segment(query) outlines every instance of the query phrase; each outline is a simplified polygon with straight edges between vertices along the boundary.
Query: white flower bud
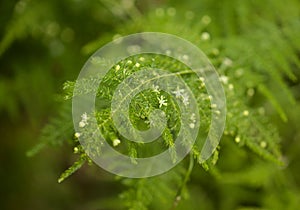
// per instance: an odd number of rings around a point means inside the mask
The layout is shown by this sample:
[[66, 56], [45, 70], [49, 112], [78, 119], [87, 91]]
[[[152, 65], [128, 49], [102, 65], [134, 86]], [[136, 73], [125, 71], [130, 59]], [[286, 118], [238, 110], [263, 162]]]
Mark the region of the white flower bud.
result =
[[84, 127], [86, 126], [86, 123], [82, 121], [79, 122], [79, 127], [83, 128]]
[[113, 139], [113, 145], [114, 147], [118, 146], [121, 142], [119, 139], [115, 139], [114, 141]]
[[77, 132], [73, 135], [77, 138], [78, 138], [82, 135], [78, 132]]

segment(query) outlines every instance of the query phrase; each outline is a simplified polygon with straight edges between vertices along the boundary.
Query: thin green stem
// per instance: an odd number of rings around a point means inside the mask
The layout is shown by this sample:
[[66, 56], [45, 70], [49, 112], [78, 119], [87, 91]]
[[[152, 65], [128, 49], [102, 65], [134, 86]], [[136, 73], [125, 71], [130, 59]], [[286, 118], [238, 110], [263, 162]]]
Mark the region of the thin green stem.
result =
[[187, 171], [183, 180], [179, 188], [175, 197], [175, 200], [174, 200], [172, 208], [169, 210], [174, 210], [178, 205], [181, 199], [183, 192], [184, 189], [186, 185], [190, 178], [190, 176], [194, 166], [194, 160], [193, 155], [194, 154], [190, 153], [189, 165]]

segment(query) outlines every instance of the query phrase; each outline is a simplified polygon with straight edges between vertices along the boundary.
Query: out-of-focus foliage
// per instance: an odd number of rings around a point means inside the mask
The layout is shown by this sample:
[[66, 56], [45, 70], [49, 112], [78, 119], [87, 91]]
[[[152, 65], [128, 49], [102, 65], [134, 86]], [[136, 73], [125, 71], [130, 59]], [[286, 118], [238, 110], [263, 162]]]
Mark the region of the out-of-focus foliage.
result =
[[[299, 144], [300, 134], [300, 86], [299, 82], [300, 74], [300, 3], [296, 0], [286, 2], [278, 0], [255, 1], [251, 0], [242, 1], [234, 0], [169, 1], [99, 0], [85, 1], [81, 0], [51, 1], [22, 0], [20, 1], [1, 1], [0, 9], [0, 105], [2, 144], [0, 151], [1, 163], [0, 175], [2, 179], [0, 208], [3, 209], [184, 209], [295, 209], [299, 206], [300, 166]], [[171, 33], [182, 37], [194, 43], [208, 55], [222, 77], [227, 99], [227, 124], [220, 146], [212, 159], [199, 167], [192, 158], [188, 158], [172, 171], [154, 178], [137, 180], [115, 178], [95, 166], [87, 167], [82, 164], [90, 162], [74, 136], [72, 125], [70, 102], [65, 102], [63, 96], [72, 96], [72, 82], [65, 83], [64, 94], [61, 90], [63, 82], [74, 80], [88, 56], [104, 44], [119, 36], [144, 31], [155, 31]], [[73, 164], [59, 179], [60, 182], [83, 165], [82, 169], [60, 185], [55, 182], [61, 171]], [[39, 151], [47, 145], [62, 146], [55, 149], [46, 149]], [[197, 161], [197, 150], [193, 149], [193, 154]], [[24, 155], [29, 150], [28, 155], [36, 155], [30, 158]], [[34, 144], [39, 145], [29, 151]], [[36, 140], [41, 135], [41, 141]]]

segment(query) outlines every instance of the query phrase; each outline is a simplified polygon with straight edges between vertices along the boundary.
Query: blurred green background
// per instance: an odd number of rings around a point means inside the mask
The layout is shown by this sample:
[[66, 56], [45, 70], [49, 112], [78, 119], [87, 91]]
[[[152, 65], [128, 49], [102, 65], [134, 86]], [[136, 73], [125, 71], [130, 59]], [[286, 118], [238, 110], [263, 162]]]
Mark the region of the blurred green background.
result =
[[[142, 0], [136, 1], [136, 9], [130, 8], [131, 0], [116, 1], [102, 0], [61, 0], [46, 1], [28, 0], [15, 1], [3, 0], [0, 4], [0, 135], [1, 142], [0, 151], [1, 166], [0, 171], [0, 209], [73, 209], [118, 209], [114, 199], [125, 188], [116, 181], [114, 177], [96, 166], [89, 167], [85, 166], [62, 184], [57, 184], [57, 179], [62, 171], [66, 169], [75, 159], [72, 154], [72, 148], [65, 144], [60, 147], [47, 148], [33, 157], [27, 157], [25, 153], [38, 142], [41, 130], [47, 123], [51, 117], [58, 113], [59, 105], [59, 94], [64, 81], [75, 79], [84, 63], [91, 54], [89, 47], [95, 45], [99, 47], [109, 41], [123, 24], [138, 16], [143, 16], [160, 8], [174, 7], [179, 11], [193, 11], [194, 15], [200, 18], [204, 15], [210, 15], [212, 22], [210, 32], [220, 40], [234, 37], [248, 33], [248, 27], [255, 27], [255, 18], [262, 13], [265, 21], [273, 21], [277, 18], [272, 10], [272, 6], [278, 8], [285, 5], [276, 1], [246, 1], [242, 3], [236, 0], [214, 1], [186, 1]], [[292, 107], [287, 103], [284, 94], [278, 94], [278, 98], [282, 101], [289, 120], [286, 124], [275, 114], [270, 114], [271, 120], [278, 126], [282, 140], [282, 150], [287, 163], [284, 168], [270, 166], [270, 170], [275, 170], [274, 175], [285, 181], [271, 184], [270, 191], [262, 189], [258, 186], [250, 189], [245, 186], [238, 187], [234, 185], [215, 183], [210, 175], [202, 171], [196, 171], [192, 177], [198, 174], [202, 181], [196, 178], [190, 182], [192, 196], [190, 202], [202, 209], [197, 203], [198, 194], [197, 185], [202, 186], [200, 200], [205, 202], [206, 198], [212, 202], [210, 209], [225, 209], [229, 206], [239, 207], [239, 203], [230, 205], [230, 197], [239, 197], [242, 203], [256, 206], [264, 202], [271, 202], [281, 194], [287, 194], [278, 209], [284, 209], [284, 204], [297, 203], [300, 183], [300, 142], [300, 82], [287, 80], [290, 89], [296, 98], [297, 104]], [[299, 18], [300, 7], [295, 1], [291, 1], [296, 7], [283, 8], [278, 15], [282, 20], [295, 17]], [[220, 160], [234, 165], [235, 158], [221, 155]], [[220, 196], [229, 198], [222, 204], [213, 204], [221, 200]], [[295, 67], [293, 72], [300, 78], [299, 68]], [[211, 185], [205, 190], [205, 180], [210, 180]], [[247, 154], [235, 148], [238, 155], [244, 156]], [[267, 166], [261, 161], [262, 169]], [[237, 14], [236, 11], [241, 11], [242, 15]], [[296, 58], [300, 57], [299, 50]], [[257, 13], [252, 15], [251, 10]]]

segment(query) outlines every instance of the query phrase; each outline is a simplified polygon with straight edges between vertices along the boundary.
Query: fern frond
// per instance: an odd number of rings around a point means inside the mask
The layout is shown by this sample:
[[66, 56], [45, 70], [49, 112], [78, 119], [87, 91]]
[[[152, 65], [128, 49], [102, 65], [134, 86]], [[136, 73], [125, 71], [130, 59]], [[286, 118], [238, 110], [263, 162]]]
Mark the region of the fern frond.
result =
[[7, 26], [7, 32], [2, 38], [0, 42], [0, 56], [5, 52], [14, 41], [18, 39], [22, 39], [28, 36], [37, 36], [41, 35], [42, 31], [36, 26], [41, 25], [46, 18], [44, 14], [51, 14], [50, 10], [51, 6], [46, 2], [38, 2], [24, 1], [25, 6], [24, 11], [17, 11], [18, 6], [17, 4], [14, 12], [11, 18], [11, 20]]
[[58, 179], [58, 183], [61, 183], [62, 182], [71, 175], [83, 166], [83, 165], [88, 159], [88, 157], [84, 154], [82, 154], [78, 160], [74, 162], [72, 166], [71, 166], [65, 171], [64, 171]]
[[71, 108], [71, 104], [66, 102], [61, 105], [61, 106], [57, 117], [51, 119], [48, 124], [44, 127], [41, 133], [40, 140], [40, 142], [30, 150], [27, 152], [27, 156], [33, 156], [39, 152], [46, 146], [60, 146], [65, 142], [72, 139], [73, 137], [74, 132], [72, 118]]

